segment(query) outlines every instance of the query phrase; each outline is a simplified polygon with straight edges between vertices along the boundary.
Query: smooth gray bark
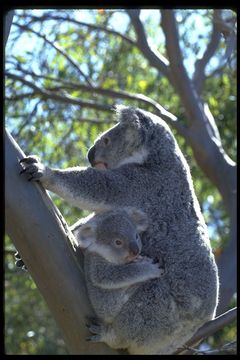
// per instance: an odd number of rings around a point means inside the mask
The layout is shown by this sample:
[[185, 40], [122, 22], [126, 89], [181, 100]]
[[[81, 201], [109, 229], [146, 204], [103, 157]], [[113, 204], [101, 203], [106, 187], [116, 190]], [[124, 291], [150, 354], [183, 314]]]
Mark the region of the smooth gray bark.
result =
[[38, 288], [45, 300], [61, 331], [66, 344], [71, 354], [116, 354], [117, 352], [102, 343], [96, 344], [86, 342], [85, 338], [90, 335], [85, 325], [86, 321], [85, 316], [93, 314], [86, 292], [83, 273], [74, 255], [74, 239], [65, 222], [47, 194], [40, 184], [28, 182], [25, 177], [19, 175], [21, 167], [17, 162], [25, 156], [11, 136], [6, 133], [5, 144], [5, 207], [6, 231], [20, 254]]
[[14, 10], [10, 10], [12, 11], [9, 11], [6, 15], [4, 19], [4, 46], [6, 46], [7, 41], [10, 31], [11, 26], [13, 19], [14, 14]]

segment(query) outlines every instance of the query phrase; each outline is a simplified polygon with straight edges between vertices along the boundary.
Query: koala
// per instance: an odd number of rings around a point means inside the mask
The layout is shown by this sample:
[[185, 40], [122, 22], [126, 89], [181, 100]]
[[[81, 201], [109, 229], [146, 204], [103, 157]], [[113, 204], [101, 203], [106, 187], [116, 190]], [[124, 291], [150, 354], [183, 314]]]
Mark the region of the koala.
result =
[[[84, 252], [84, 270], [89, 298], [95, 311], [97, 318], [105, 324], [111, 324], [120, 311], [123, 306], [142, 283], [148, 280], [160, 277], [163, 272], [158, 263], [153, 264], [152, 259], [144, 257], [139, 257], [142, 245], [140, 235], [146, 229], [147, 225], [146, 215], [137, 209], [129, 208], [110, 211], [83, 219], [76, 223], [71, 228], [79, 246]], [[99, 336], [95, 336], [90, 339], [93, 340], [104, 341]]]
[[[55, 193], [73, 205], [98, 213], [130, 206], [142, 211], [148, 216], [149, 226], [141, 236], [142, 243], [141, 256], [146, 256], [157, 262], [163, 256], [165, 273], [163, 277], [147, 282], [134, 294], [135, 304], [129, 305], [127, 310], [135, 314], [130, 325], [126, 313], [122, 310], [114, 324], [119, 327], [118, 336], [135, 340], [137, 346], [130, 353], [147, 354], [172, 354], [181, 346], [207, 321], [214, 318], [218, 301], [218, 290], [219, 286], [218, 271], [210, 244], [207, 229], [194, 190], [189, 167], [168, 125], [160, 118], [155, 115], [138, 108], [119, 106], [117, 110], [117, 124], [99, 136], [88, 152], [88, 157], [91, 167], [78, 167], [63, 169], [53, 169], [44, 165], [36, 157], [30, 156], [20, 160], [28, 180], [38, 181], [47, 189]], [[143, 307], [141, 299], [147, 299]], [[129, 329], [121, 324], [129, 323]], [[121, 329], [125, 330], [121, 336]]]

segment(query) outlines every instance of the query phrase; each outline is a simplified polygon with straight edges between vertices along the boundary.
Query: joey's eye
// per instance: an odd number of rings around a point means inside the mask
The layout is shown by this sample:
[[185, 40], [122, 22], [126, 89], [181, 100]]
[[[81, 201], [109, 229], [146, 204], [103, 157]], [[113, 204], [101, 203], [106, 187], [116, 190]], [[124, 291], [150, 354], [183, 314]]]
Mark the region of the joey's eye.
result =
[[109, 137], [104, 137], [103, 140], [104, 145], [106, 145], [106, 146], [110, 144], [110, 140]]
[[115, 240], [115, 245], [119, 247], [121, 247], [123, 245], [123, 241], [119, 239]]

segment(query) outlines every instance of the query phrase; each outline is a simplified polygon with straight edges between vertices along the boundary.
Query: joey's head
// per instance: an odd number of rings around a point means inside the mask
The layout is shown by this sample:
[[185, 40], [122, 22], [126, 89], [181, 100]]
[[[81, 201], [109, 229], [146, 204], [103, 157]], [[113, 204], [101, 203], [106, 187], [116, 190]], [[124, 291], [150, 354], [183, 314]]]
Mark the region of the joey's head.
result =
[[140, 254], [142, 246], [140, 236], [141, 232], [145, 231], [148, 225], [146, 215], [141, 211], [131, 208], [127, 208], [123, 210], [115, 210], [96, 215], [88, 222], [81, 226], [78, 232], [77, 239], [80, 247], [90, 253], [96, 253], [108, 261], [117, 264], [127, 263], [135, 259]]
[[119, 122], [114, 126], [99, 136], [96, 140], [94, 145], [89, 149], [88, 158], [92, 166], [99, 169], [116, 168], [124, 164], [133, 163], [143, 164], [143, 163], [157, 152], [158, 156], [162, 153], [167, 159], [169, 147], [173, 149], [174, 141], [169, 128], [163, 120], [152, 114], [137, 108], [121, 106], [117, 106], [116, 111]]

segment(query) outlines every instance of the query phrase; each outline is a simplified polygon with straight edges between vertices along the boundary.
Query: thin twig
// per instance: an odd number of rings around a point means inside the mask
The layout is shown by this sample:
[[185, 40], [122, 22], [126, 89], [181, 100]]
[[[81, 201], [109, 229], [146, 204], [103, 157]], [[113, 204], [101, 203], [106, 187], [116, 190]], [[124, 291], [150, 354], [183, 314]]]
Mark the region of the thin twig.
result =
[[221, 37], [221, 35], [219, 31], [219, 28], [214, 20], [222, 10], [216, 9], [214, 10], [213, 21], [213, 26], [212, 31], [211, 38], [203, 55], [202, 58], [197, 60], [195, 64], [195, 71], [193, 77], [193, 81], [196, 88], [199, 94], [201, 93], [203, 84], [205, 79], [205, 69], [211, 58], [212, 58], [216, 51], [218, 47]]
[[184, 353], [184, 355], [218, 355], [223, 354], [221, 355], [228, 354], [236, 354], [237, 349], [237, 345], [236, 341], [234, 341], [225, 344], [219, 348], [210, 350], [200, 350], [196, 348], [190, 347], [189, 346], [183, 347], [187, 350]]
[[[63, 81], [59, 79], [52, 77], [35, 74], [34, 72], [30, 72], [21, 68], [22, 72], [28, 75], [39, 78], [43, 78], [58, 82], [60, 82], [66, 87], [75, 88], [94, 93], [103, 95], [114, 98], [119, 98], [141, 102], [142, 102], [149, 106], [152, 106], [155, 111], [156, 115], [160, 116], [164, 120], [178, 130], [180, 134], [187, 138], [188, 134], [187, 128], [179, 122], [176, 116], [169, 112], [157, 102], [150, 98], [142, 94], [130, 94], [127, 92], [121, 90], [115, 91], [117, 90], [102, 89], [104, 88], [96, 87], [92, 88], [84, 84], [80, 84], [71, 82]], [[36, 92], [42, 95], [47, 96], [56, 100], [60, 100], [64, 97], [53, 92], [60, 87], [53, 87], [42, 90], [35, 85], [16, 75], [8, 73], [6, 74], [10, 77], [14, 77], [19, 80], [23, 82], [27, 85], [32, 87]], [[79, 101], [69, 95], [65, 94], [64, 101], [79, 105]], [[85, 102], [83, 106], [87, 106], [86, 104], [92, 105], [87, 107], [93, 107], [94, 102]], [[8, 100], [12, 100], [10, 97]], [[98, 110], [100, 105], [98, 104]], [[112, 107], [109, 108], [112, 109]]]
[[186, 350], [186, 348], [191, 347], [192, 347], [201, 340], [202, 340], [208, 337], [213, 334], [220, 329], [228, 325], [236, 319], [237, 313], [237, 307], [233, 308], [221, 315], [212, 320], [209, 321], [202, 326], [184, 346], [174, 353], [174, 354], [178, 354]]
[[12, 79], [20, 81], [31, 88], [44, 99], [46, 100], [50, 99], [64, 103], [66, 103], [76, 105], [83, 107], [93, 108], [98, 110], [112, 112], [113, 108], [114, 105], [100, 104], [97, 103], [89, 100], [87, 101], [81, 100], [79, 99], [66, 94], [65, 95], [61, 95], [51, 92], [52, 91], [43, 90], [34, 84], [25, 79], [18, 75], [7, 72], [6, 71], [6, 75]]
[[36, 115], [38, 108], [38, 107], [42, 100], [41, 99], [37, 101], [33, 109], [28, 116], [27, 115], [24, 121], [23, 121], [21, 125], [17, 130], [17, 132], [15, 136], [18, 137], [20, 136], [20, 134], [25, 127], [26, 129], [27, 124], [31, 123], [32, 118]]
[[[53, 15], [44, 15], [40, 17], [32, 16], [30, 17], [33, 19], [27, 24], [29, 24], [34, 21], [35, 22], [39, 21], [54, 20], [67, 21], [75, 24], [79, 26], [82, 26], [86, 27], [91, 30], [96, 31], [94, 30], [101, 31], [117, 36], [121, 38], [125, 41], [134, 46], [136, 46], [136, 42], [130, 38], [112, 29], [107, 28], [103, 26], [85, 23], [85, 22], [78, 21], [69, 17], [65, 17]], [[30, 15], [26, 15], [29, 16], [30, 16]]]
[[18, 24], [14, 22], [13, 21], [13, 25], [17, 26], [23, 30], [25, 30], [33, 33], [44, 40], [46, 42], [50, 45], [58, 52], [65, 57], [78, 72], [81, 76], [83, 76], [88, 85], [92, 87], [93, 86], [88, 78], [79, 67], [75, 60], [70, 57], [64, 50], [57, 45], [52, 42], [46, 38], [46, 36], [39, 33], [34, 30], [29, 28], [26, 26]]
[[137, 39], [137, 45], [143, 54], [148, 60], [151, 65], [152, 66], [156, 68], [165, 75], [169, 78], [170, 73], [169, 70], [169, 63], [167, 59], [158, 52], [157, 52], [150, 48], [147, 39], [144, 28], [139, 16], [139, 10], [133, 9], [135, 10], [128, 10], [126, 11], [130, 18], [133, 26], [134, 27]]

